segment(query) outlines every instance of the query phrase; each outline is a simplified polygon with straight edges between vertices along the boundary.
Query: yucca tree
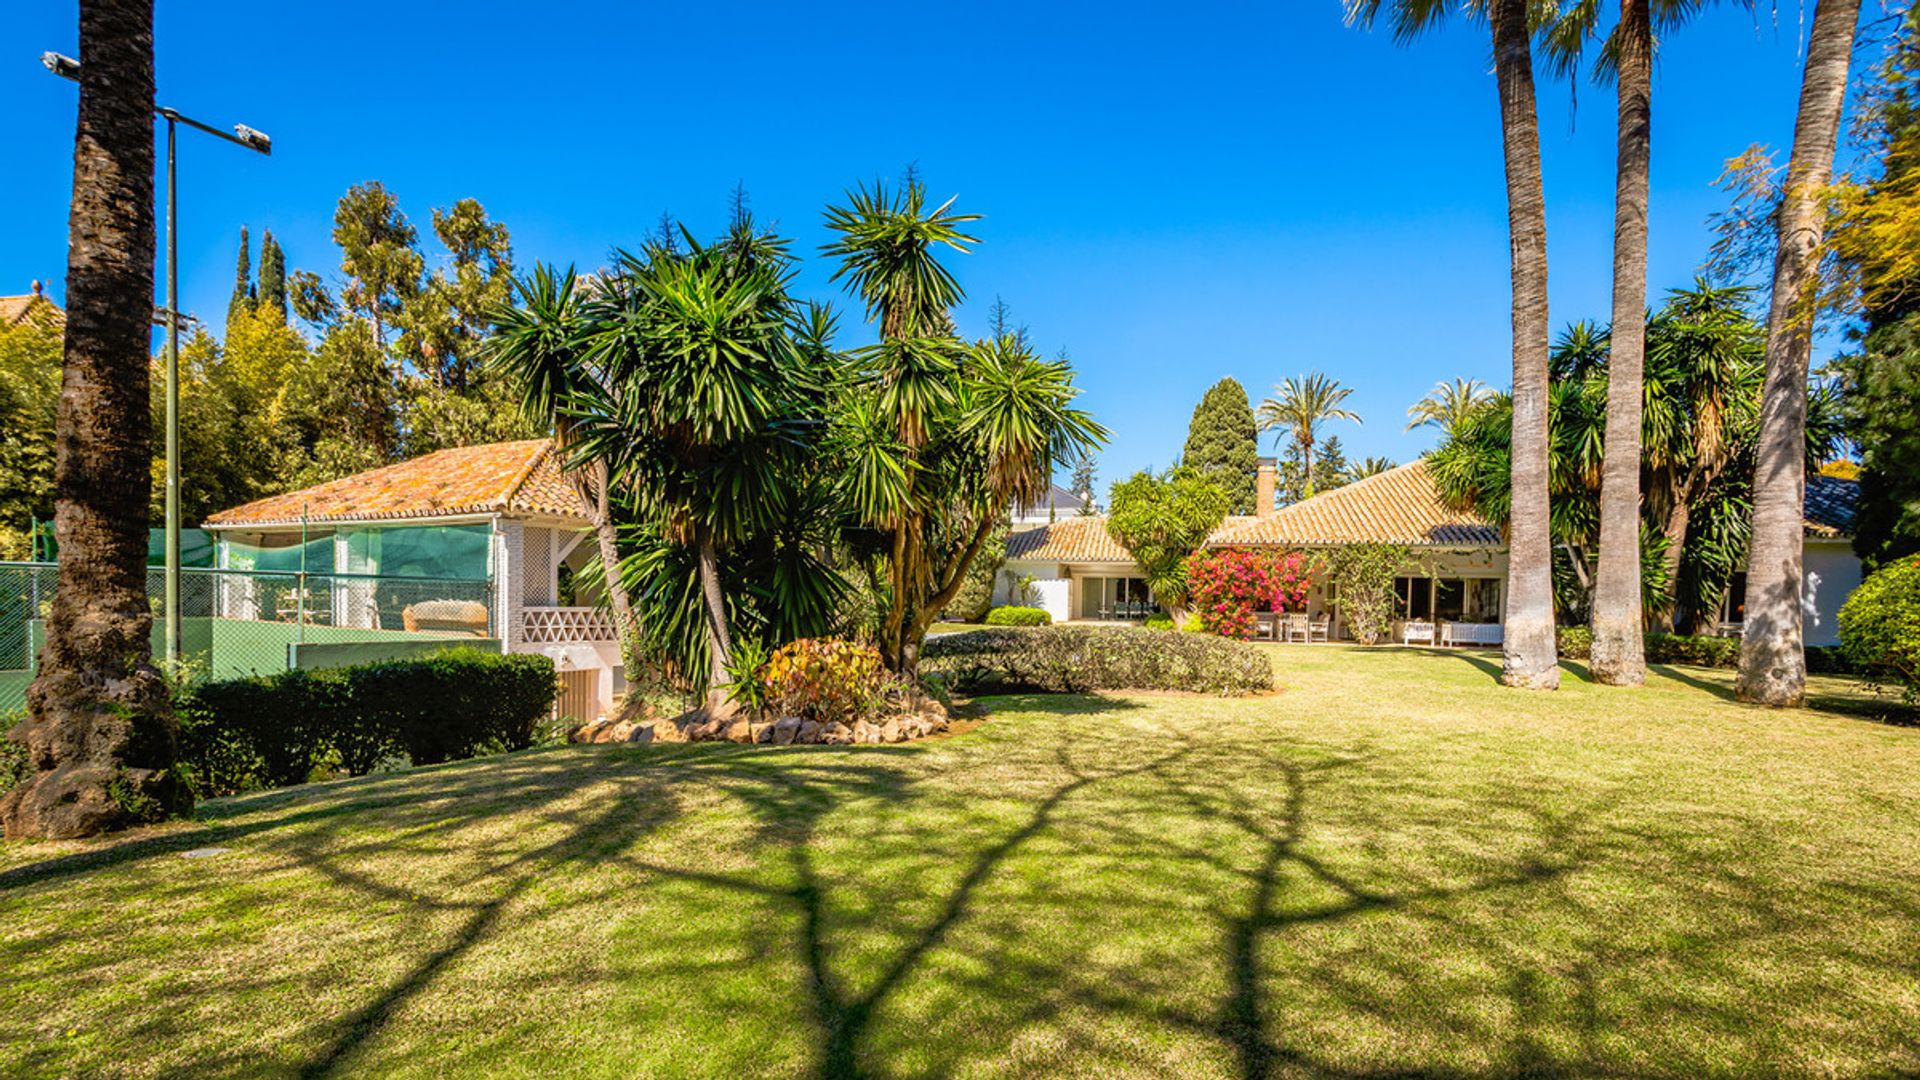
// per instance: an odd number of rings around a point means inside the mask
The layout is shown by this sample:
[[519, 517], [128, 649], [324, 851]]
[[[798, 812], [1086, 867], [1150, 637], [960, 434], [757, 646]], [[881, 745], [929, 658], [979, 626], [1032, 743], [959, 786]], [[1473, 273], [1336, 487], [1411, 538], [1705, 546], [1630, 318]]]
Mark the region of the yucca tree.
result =
[[562, 273], [538, 263], [531, 274], [514, 282], [515, 303], [503, 307], [493, 315], [493, 330], [483, 352], [489, 370], [506, 378], [518, 391], [522, 410], [532, 423], [552, 430], [558, 463], [591, 516], [606, 598], [622, 644], [623, 658], [629, 671], [638, 674], [637, 633], [629, 592], [616, 571], [620, 558], [608, 462], [601, 456], [579, 456], [579, 430], [573, 408], [604, 376], [585, 363], [580, 284], [572, 267]]
[[1783, 200], [1777, 214], [1777, 243], [1769, 309], [1761, 429], [1753, 488], [1754, 510], [1745, 622], [1736, 692], [1741, 701], [1780, 707], [1799, 706], [1804, 699], [1806, 673], [1802, 619], [1805, 465], [1811, 326], [1809, 295], [1817, 286], [1817, 260], [1823, 232], [1823, 203], [1832, 170], [1861, 0], [1819, 0], [1815, 10]]
[[154, 260], [153, 9], [151, 0], [82, 0], [79, 6], [80, 86], [70, 213], [63, 379], [56, 420], [55, 529], [62, 555], [37, 676], [28, 691], [28, 717], [8, 734], [23, 745], [30, 775], [0, 798], [0, 823], [9, 837], [76, 838], [190, 809], [193, 795], [175, 766], [176, 729], [165, 682], [151, 662], [151, 613], [146, 592], [146, 520], [151, 449], [148, 410], [150, 319]]
[[1262, 401], [1255, 411], [1256, 424], [1261, 431], [1273, 430], [1290, 440], [1301, 464], [1305, 498], [1315, 493], [1313, 477], [1313, 456], [1321, 425], [1331, 420], [1348, 420], [1360, 425], [1362, 418], [1341, 404], [1352, 394], [1352, 388], [1341, 386], [1338, 380], [1319, 372], [1313, 372], [1302, 376], [1290, 377], [1275, 385], [1273, 395]]
[[951, 310], [965, 294], [938, 256], [938, 248], [964, 252], [975, 239], [959, 230], [978, 215], [952, 213], [952, 201], [928, 211], [924, 185], [911, 176], [897, 189], [860, 187], [826, 214], [828, 227], [840, 236], [823, 250], [841, 261], [833, 279], [844, 280], [881, 332], [881, 341], [854, 353], [861, 377], [836, 410], [836, 438], [847, 499], [859, 528], [872, 532], [885, 567], [885, 609], [877, 635], [886, 664], [911, 682], [917, 678], [918, 653], [927, 628], [965, 583], [966, 571], [1005, 512], [1013, 503], [1038, 501], [1058, 464], [1078, 459], [1104, 442], [1106, 431], [1071, 403], [1078, 393], [1066, 360], [1041, 360], [1018, 335], [999, 335], [969, 347], [953, 336]]
[[687, 234], [684, 252], [655, 246], [638, 253], [618, 252], [614, 271], [599, 280], [583, 305], [580, 360], [600, 376], [576, 385], [572, 413], [577, 460], [604, 459], [614, 482], [642, 521], [668, 543], [691, 553], [697, 576], [705, 640], [707, 711], [718, 718], [733, 711], [727, 695], [733, 640], [720, 556], [727, 548], [777, 524], [794, 510], [792, 477], [802, 470], [808, 432], [820, 428], [830, 376], [795, 336], [799, 310], [787, 292], [791, 264], [783, 243], [738, 220], [725, 241], [704, 247]]
[[1443, 439], [1452, 435], [1466, 419], [1495, 396], [1495, 391], [1476, 378], [1455, 378], [1437, 383], [1427, 395], [1407, 409], [1409, 419], [1405, 430], [1410, 431], [1420, 427], [1433, 427], [1439, 430]]
[[[1559, 676], [1554, 616], [1548, 466], [1548, 360], [1550, 332], [1547, 293], [1546, 223], [1533, 62], [1530, 0], [1474, 0], [1465, 6], [1468, 14], [1490, 27], [1501, 120], [1511, 248], [1513, 359], [1509, 552], [1502, 681], [1510, 686], [1543, 689], [1558, 688]], [[1438, 24], [1454, 5], [1444, 0], [1345, 0], [1348, 22], [1371, 26], [1385, 11], [1398, 42], [1407, 43]]]

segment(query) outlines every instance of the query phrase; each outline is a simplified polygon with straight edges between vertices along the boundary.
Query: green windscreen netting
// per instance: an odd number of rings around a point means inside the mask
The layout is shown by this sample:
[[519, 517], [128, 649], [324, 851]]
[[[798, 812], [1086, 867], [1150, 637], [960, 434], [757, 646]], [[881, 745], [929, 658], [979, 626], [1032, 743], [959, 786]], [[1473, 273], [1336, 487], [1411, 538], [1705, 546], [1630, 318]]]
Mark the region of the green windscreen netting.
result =
[[462, 580], [484, 580], [488, 577], [491, 527], [484, 524], [469, 525], [380, 527], [346, 530], [347, 563], [338, 570], [348, 574], [376, 574], [387, 577], [420, 577]]

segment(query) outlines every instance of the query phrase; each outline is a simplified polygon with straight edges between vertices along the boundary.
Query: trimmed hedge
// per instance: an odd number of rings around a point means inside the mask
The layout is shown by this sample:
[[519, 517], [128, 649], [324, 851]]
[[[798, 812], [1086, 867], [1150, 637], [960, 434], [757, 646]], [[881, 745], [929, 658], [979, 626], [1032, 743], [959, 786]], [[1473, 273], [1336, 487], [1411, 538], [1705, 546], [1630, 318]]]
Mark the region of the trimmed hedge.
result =
[[304, 783], [318, 770], [362, 775], [403, 754], [417, 766], [532, 746], [542, 720], [549, 716], [558, 689], [552, 662], [545, 656], [485, 654], [471, 649], [457, 649], [431, 656], [318, 671], [287, 671], [264, 677], [206, 683], [183, 691], [176, 699], [182, 760], [202, 797]]
[[1011, 627], [1033, 627], [1050, 625], [1052, 620], [1049, 612], [1042, 608], [1022, 606], [999, 606], [988, 611], [985, 622], [988, 626]]
[[[1740, 641], [1736, 638], [1650, 633], [1645, 636], [1645, 660], [1651, 664], [1675, 664], [1732, 669], [1738, 666]], [[1814, 646], [1804, 649], [1809, 673], [1850, 675], [1860, 673], [1860, 668], [1835, 647]], [[1590, 658], [1592, 634], [1588, 627], [1561, 627], [1557, 630], [1559, 655], [1563, 659], [1586, 660]]]
[[1178, 690], [1230, 695], [1272, 690], [1273, 674], [1269, 657], [1255, 646], [1210, 635], [1167, 633], [1132, 627], [1053, 626], [1030, 630], [980, 630], [947, 635], [927, 641], [922, 669], [945, 679], [954, 687], [968, 693], [1027, 691], [1079, 693], [1095, 690]]

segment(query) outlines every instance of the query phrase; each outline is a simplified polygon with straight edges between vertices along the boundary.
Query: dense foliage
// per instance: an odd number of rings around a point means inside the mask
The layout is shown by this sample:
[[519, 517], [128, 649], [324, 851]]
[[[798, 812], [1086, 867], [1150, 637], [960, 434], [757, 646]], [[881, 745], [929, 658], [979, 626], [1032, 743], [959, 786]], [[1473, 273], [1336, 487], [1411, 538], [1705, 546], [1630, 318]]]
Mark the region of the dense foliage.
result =
[[[1642, 488], [1642, 603], [1655, 625], [1688, 627], [1712, 621], [1724, 602], [1729, 582], [1745, 560], [1764, 348], [1764, 328], [1750, 315], [1751, 290], [1700, 283], [1674, 292], [1647, 320]], [[1590, 322], [1569, 326], [1554, 344], [1549, 398], [1551, 526], [1554, 538], [1556, 594], [1562, 622], [1582, 622], [1588, 616], [1597, 551], [1600, 481], [1606, 417], [1608, 333]], [[1511, 400], [1496, 394], [1457, 419], [1446, 442], [1428, 457], [1437, 490], [1448, 506], [1499, 523], [1509, 518]], [[1835, 452], [1841, 439], [1839, 399], [1824, 383], [1811, 388], [1807, 454], [1814, 464]]]
[[765, 707], [778, 715], [821, 721], [847, 721], [864, 713], [875, 702], [882, 685], [884, 671], [881, 656], [871, 645], [839, 639], [797, 639], [775, 650], [758, 673], [764, 689]]
[[1335, 605], [1349, 634], [1364, 644], [1375, 644], [1389, 635], [1394, 614], [1394, 578], [1412, 555], [1405, 545], [1379, 543], [1345, 545], [1330, 552], [1325, 565], [1326, 579], [1333, 592]]
[[1226, 491], [1231, 501], [1230, 514], [1250, 514], [1254, 512], [1255, 477], [1258, 455], [1258, 432], [1250, 400], [1244, 387], [1233, 377], [1225, 377], [1208, 389], [1193, 411], [1181, 463], [1211, 477]]
[[1008, 605], [991, 608], [985, 619], [986, 625], [1008, 627], [1029, 627], [1049, 625], [1052, 621], [1050, 613], [1046, 609], [1032, 606]]
[[180, 755], [200, 796], [303, 783], [319, 770], [361, 775], [403, 754], [417, 766], [461, 759], [480, 753], [527, 748], [551, 710], [557, 688], [551, 659], [528, 654], [494, 655], [458, 649], [425, 658], [390, 661], [322, 671], [292, 670], [265, 677], [205, 683], [181, 692], [175, 703], [180, 722]]
[[1244, 640], [1253, 636], [1256, 611], [1283, 611], [1302, 608], [1319, 561], [1297, 551], [1212, 549], [1194, 553], [1187, 561], [1188, 601], [1208, 632]]
[[1193, 468], [1180, 466], [1157, 475], [1145, 470], [1111, 487], [1107, 532], [1130, 553], [1159, 603], [1177, 612], [1183, 611], [1187, 603], [1186, 561], [1229, 514], [1233, 497], [1217, 481]]
[[925, 655], [926, 670], [947, 678], [956, 689], [972, 693], [1031, 691], [1071, 693], [1129, 689], [1190, 691], [1223, 695], [1263, 692], [1273, 688], [1273, 670], [1268, 656], [1258, 646], [1203, 634], [1175, 634], [1133, 627], [1060, 626], [1026, 630], [992, 629], [945, 635], [929, 641]]
[[944, 618], [967, 622], [979, 622], [991, 608], [997, 581], [1006, 561], [1006, 549], [1009, 531], [1003, 524], [992, 531], [964, 575], [962, 586], [942, 614]]
[[1920, 557], [1908, 556], [1871, 574], [1843, 605], [1837, 618], [1844, 657], [1862, 670], [1901, 684], [1909, 704], [1920, 698]]

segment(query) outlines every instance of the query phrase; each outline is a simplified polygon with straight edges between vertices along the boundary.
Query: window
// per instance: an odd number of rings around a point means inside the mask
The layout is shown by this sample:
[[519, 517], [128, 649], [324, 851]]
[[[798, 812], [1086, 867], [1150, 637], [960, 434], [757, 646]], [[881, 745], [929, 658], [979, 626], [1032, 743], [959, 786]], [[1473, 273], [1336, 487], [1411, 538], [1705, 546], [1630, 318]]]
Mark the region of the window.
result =
[[1078, 615], [1080, 619], [1118, 621], [1140, 619], [1159, 610], [1144, 579], [1133, 577], [1088, 576], [1079, 579], [1080, 602]]
[[1466, 591], [1465, 582], [1460, 579], [1437, 579], [1434, 583], [1434, 613], [1439, 619], [1458, 622], [1462, 620], [1465, 608]]
[[1396, 615], [1403, 620], [1425, 620], [1432, 616], [1432, 579], [1424, 577], [1397, 577], [1395, 581]]

